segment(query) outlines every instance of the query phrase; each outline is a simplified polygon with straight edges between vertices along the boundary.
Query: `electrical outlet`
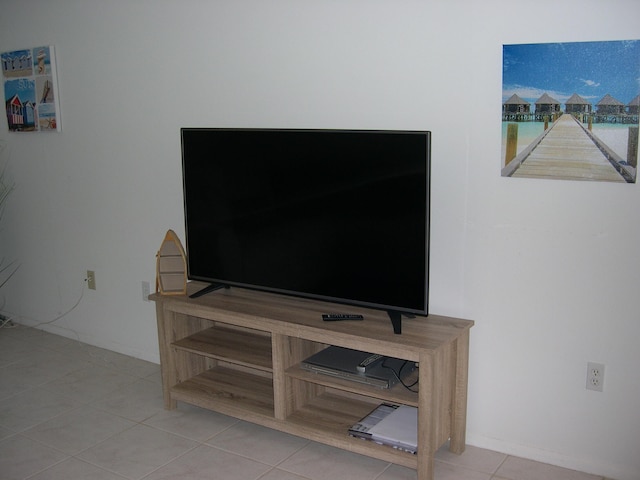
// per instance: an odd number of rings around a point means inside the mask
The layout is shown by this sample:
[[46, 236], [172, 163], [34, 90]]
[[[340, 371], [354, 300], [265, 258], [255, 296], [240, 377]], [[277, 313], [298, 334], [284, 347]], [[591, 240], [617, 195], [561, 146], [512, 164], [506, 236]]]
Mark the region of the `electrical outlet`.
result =
[[150, 288], [150, 283], [147, 281], [143, 281], [141, 282], [142, 286], [142, 297], [145, 302], [149, 302]]
[[589, 362], [587, 366], [586, 389], [601, 392], [603, 391], [604, 377], [604, 372], [605, 368], [604, 364]]
[[95, 272], [90, 270], [87, 270], [87, 276], [86, 274], [87, 284], [88, 288], [92, 290], [96, 290]]

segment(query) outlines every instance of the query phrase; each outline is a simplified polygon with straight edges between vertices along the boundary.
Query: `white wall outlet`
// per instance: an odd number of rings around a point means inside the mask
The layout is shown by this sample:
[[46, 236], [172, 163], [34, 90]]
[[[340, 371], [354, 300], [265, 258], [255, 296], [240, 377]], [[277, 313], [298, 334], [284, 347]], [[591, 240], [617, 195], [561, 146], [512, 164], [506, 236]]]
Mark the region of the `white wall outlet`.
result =
[[586, 387], [589, 390], [603, 392], [605, 366], [602, 364], [592, 362], [588, 362], [587, 366]]
[[142, 297], [145, 302], [149, 302], [150, 288], [150, 283], [147, 281], [143, 281], [141, 282], [142, 288]]
[[95, 290], [96, 290], [95, 272], [90, 270], [87, 270], [87, 274], [86, 276], [88, 289]]

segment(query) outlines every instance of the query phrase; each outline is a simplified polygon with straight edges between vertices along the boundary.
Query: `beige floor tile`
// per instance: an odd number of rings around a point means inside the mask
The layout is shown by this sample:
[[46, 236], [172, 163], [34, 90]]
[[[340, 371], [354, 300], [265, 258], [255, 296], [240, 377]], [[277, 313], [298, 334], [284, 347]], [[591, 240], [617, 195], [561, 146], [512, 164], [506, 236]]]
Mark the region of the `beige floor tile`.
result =
[[246, 422], [239, 422], [207, 441], [209, 445], [267, 464], [275, 466], [310, 442], [298, 437]]
[[69, 458], [61, 462], [28, 479], [30, 480], [123, 480], [126, 478], [121, 476], [74, 458]]
[[201, 445], [178, 459], [157, 470], [144, 480], [159, 480], [169, 479], [192, 480], [223, 479], [228, 480], [241, 480], [256, 479], [271, 469], [270, 466], [204, 445]]
[[36, 387], [7, 398], [0, 403], [0, 425], [1, 425], [15, 432], [20, 432], [82, 405], [82, 403], [68, 396], [55, 392], [51, 392], [40, 387]]
[[82, 368], [82, 365], [77, 365], [69, 362], [67, 358], [57, 352], [37, 349], [32, 352], [30, 356], [0, 369], [0, 399], [20, 393], [31, 388], [37, 387], [63, 377], [68, 374]]
[[137, 425], [132, 428], [113, 436], [78, 455], [79, 458], [102, 468], [130, 478], [139, 479], [177, 458], [198, 445], [196, 442], [142, 425]]
[[436, 452], [435, 458], [440, 461], [449, 464], [473, 469], [482, 472], [491, 474], [495, 473], [498, 468], [506, 459], [508, 455], [472, 446], [466, 446], [465, 451], [460, 455], [453, 453], [448, 450], [448, 444]]
[[122, 416], [133, 421], [140, 422], [164, 410], [164, 403], [162, 393], [162, 387], [155, 383], [143, 379], [139, 379], [131, 383], [123, 386], [107, 394], [99, 401], [92, 403], [95, 407], [106, 411], [113, 414]]
[[499, 477], [511, 480], [601, 480], [601, 477], [538, 462], [531, 460], [515, 457], [508, 457], [495, 474]]
[[20, 435], [15, 435], [6, 438], [0, 442], [0, 473], [2, 480], [22, 480], [58, 463], [68, 457], [65, 454]]
[[313, 480], [323, 480], [336, 478], [354, 480], [372, 480], [382, 473], [387, 467], [388, 463], [378, 460], [317, 443], [312, 442], [297, 452], [279, 465], [278, 468]]
[[122, 432], [136, 425], [135, 423], [118, 416], [88, 406], [84, 406], [65, 413], [25, 431], [24, 435], [39, 442], [62, 451], [70, 455], [74, 455], [101, 442], [114, 435]]
[[45, 384], [43, 388], [57, 392], [61, 394], [68, 395], [82, 402], [87, 403], [100, 400], [110, 393], [124, 386], [132, 383], [136, 381], [136, 377], [107, 368], [92, 365], [70, 373]]
[[197, 441], [202, 442], [220, 433], [238, 422], [238, 420], [221, 414], [183, 403], [179, 403], [177, 409], [173, 410], [163, 410], [144, 421], [144, 424]]
[[275, 468], [274, 468], [259, 479], [260, 480], [308, 480], [307, 478], [288, 472]]

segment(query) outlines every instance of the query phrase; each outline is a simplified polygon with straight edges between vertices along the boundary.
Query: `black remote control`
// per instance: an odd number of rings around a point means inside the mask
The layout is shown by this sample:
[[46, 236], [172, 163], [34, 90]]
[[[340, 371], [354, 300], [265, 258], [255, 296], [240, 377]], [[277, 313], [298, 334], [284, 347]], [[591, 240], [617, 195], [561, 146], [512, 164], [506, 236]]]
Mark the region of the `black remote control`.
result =
[[367, 368], [368, 367], [376, 363], [380, 360], [384, 358], [382, 355], [378, 354], [372, 354], [361, 362], [357, 367], [357, 371], [361, 373], [365, 373]]
[[323, 314], [322, 317], [324, 321], [333, 321], [354, 320], [362, 320], [364, 319], [363, 315], [357, 314], [337, 314], [333, 313], [331, 314]]

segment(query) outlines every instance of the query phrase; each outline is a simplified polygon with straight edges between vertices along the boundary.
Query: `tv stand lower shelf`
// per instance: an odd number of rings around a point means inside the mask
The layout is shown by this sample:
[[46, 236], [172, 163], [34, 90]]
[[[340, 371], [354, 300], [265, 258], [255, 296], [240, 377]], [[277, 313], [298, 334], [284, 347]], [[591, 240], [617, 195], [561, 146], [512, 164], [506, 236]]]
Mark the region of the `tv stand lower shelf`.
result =
[[[151, 295], [156, 304], [165, 409], [175, 409], [178, 402], [184, 402], [325, 444], [416, 469], [420, 480], [433, 480], [433, 457], [436, 450], [449, 440], [449, 450], [461, 454], [465, 445], [469, 332], [472, 321], [434, 315], [404, 322], [402, 335], [394, 335], [385, 312], [350, 306], [350, 311], [364, 315], [364, 322], [322, 322], [321, 314], [345, 308], [322, 302], [236, 288], [217, 291], [200, 297]], [[300, 368], [300, 361], [330, 345], [341, 346], [408, 360], [418, 364], [413, 380], [418, 382], [412, 392], [400, 385], [385, 389], [309, 372]], [[418, 451], [416, 455], [349, 436], [348, 429], [382, 402], [408, 405], [418, 407]], [[189, 284], [189, 291], [197, 291], [198, 285]]]

